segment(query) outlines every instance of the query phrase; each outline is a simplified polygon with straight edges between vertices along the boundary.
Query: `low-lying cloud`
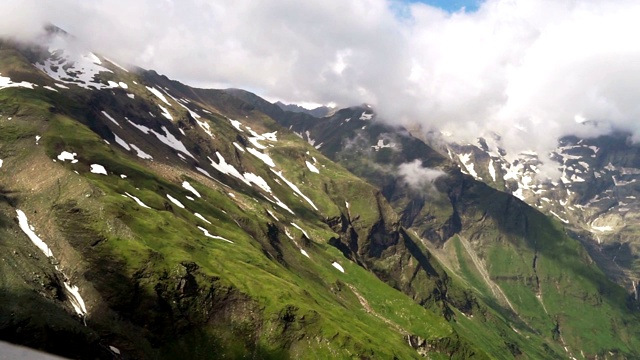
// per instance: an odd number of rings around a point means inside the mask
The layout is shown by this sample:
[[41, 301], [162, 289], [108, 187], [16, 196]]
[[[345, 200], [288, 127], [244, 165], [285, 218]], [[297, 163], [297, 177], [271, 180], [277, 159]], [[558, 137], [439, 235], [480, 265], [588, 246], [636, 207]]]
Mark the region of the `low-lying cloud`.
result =
[[443, 170], [428, 168], [423, 167], [420, 160], [414, 160], [413, 162], [401, 164], [398, 168], [398, 175], [412, 188], [419, 191], [424, 191], [428, 192], [435, 191], [434, 181], [439, 178], [447, 175]]
[[[388, 0], [265, 1], [249, 0], [223, 1], [187, 0], [182, 1], [64, 0], [49, 2], [30, 0], [6, 0], [0, 7], [0, 34], [27, 37], [43, 22], [48, 20], [64, 28], [99, 51], [117, 60], [153, 69], [192, 85], [206, 87], [223, 86], [244, 88], [262, 95], [294, 102], [335, 103], [345, 106], [366, 102], [372, 104], [386, 121], [398, 124], [419, 124], [425, 131], [437, 129], [452, 133], [455, 139], [472, 142], [478, 136], [491, 131], [501, 134], [507, 151], [533, 150], [543, 155], [556, 145], [557, 138], [566, 134], [597, 135], [613, 129], [628, 130], [640, 139], [640, 107], [635, 95], [640, 93], [640, 44], [635, 37], [640, 31], [640, 3], [633, 0], [488, 0], [474, 13], [459, 12], [451, 14], [423, 4]], [[584, 119], [600, 121], [598, 128], [578, 123]]]

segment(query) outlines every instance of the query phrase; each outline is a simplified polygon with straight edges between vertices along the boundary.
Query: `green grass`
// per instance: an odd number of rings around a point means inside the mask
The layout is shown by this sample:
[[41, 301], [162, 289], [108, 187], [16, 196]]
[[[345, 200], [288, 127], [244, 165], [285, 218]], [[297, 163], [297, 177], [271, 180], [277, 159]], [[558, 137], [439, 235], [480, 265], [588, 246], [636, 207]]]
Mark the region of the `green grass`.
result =
[[[412, 333], [430, 339], [451, 336], [451, 328], [443, 319], [421, 307], [403, 294], [379, 281], [374, 275], [347, 260], [334, 248], [325, 244], [328, 236], [336, 235], [321, 222], [313, 218], [294, 218], [297, 223], [310, 233], [314, 241], [307, 248], [312, 259], [305, 258], [282, 233], [279, 237], [286, 267], [265, 257], [263, 252], [268, 250], [268, 239], [255, 239], [264, 235], [266, 216], [251, 217], [222, 191], [204, 186], [193, 179], [188, 180], [203, 196], [192, 202], [184, 197], [190, 193], [176, 184], [164, 180], [113, 149], [83, 125], [63, 116], [53, 118], [43, 141], [50, 157], [64, 150], [78, 153], [79, 163], [61, 165], [77, 170], [104, 194], [98, 199], [105, 207], [105, 216], [115, 216], [131, 231], [132, 237], [110, 237], [101, 246], [104, 253], [116, 257], [125, 264], [127, 273], [131, 275], [143, 268], [150, 274], [161, 274], [186, 261], [195, 261], [204, 275], [219, 277], [233, 287], [255, 299], [261, 306], [266, 325], [286, 306], [293, 306], [301, 316], [317, 316], [317, 321], [308, 328], [299, 330], [307, 338], [318, 336], [336, 343], [308, 347], [294, 346], [301, 355], [313, 349], [328, 358], [342, 351], [369, 353], [381, 356], [416, 357], [415, 351], [407, 347], [401, 334], [374, 315], [365, 311], [355, 295], [345, 287], [336, 293], [331, 291], [338, 280], [351, 284], [366, 298], [374, 311]], [[315, 187], [314, 183], [332, 178], [333, 183], [341, 183], [342, 178], [357, 183], [355, 178], [329, 164], [317, 179], [307, 180], [301, 187], [304, 193]], [[318, 199], [318, 205], [332, 213], [338, 213], [338, 206], [327, 194], [309, 191], [309, 196]], [[354, 193], [349, 200], [363, 215], [371, 211], [365, 207], [366, 195]], [[277, 334], [266, 333], [262, 347], [270, 351], [279, 349]], [[206, 238], [196, 227], [198, 223], [212, 233], [233, 240], [234, 244]], [[188, 211], [173, 205], [171, 211], [165, 210], [166, 192], [187, 205]], [[107, 176], [86, 173], [90, 163], [100, 163], [113, 175]], [[136, 196], [153, 209], [145, 209], [130, 199], [121, 196], [126, 192]], [[337, 259], [346, 269], [346, 274], [340, 273], [329, 264]], [[192, 212], [198, 212], [214, 223], [205, 224], [193, 216]], [[278, 212], [286, 227], [294, 217]], [[95, 229], [107, 228], [96, 219]], [[292, 181], [298, 181], [294, 173], [285, 175]], [[251, 205], [251, 197], [238, 192]], [[127, 179], [118, 178], [117, 174], [127, 174]], [[253, 212], [264, 205], [255, 204]]]
[[[136, 73], [108, 74], [109, 79], [126, 79], [138, 101], [133, 103], [121, 94], [95, 93], [91, 97], [80, 90], [69, 91], [73, 96], [41, 90], [12, 89], [0, 91], [0, 102], [4, 116], [13, 115], [21, 122], [0, 124], [0, 151], [36, 152], [30, 138], [40, 133], [47, 157], [54, 158], [62, 151], [78, 152], [78, 164], [57, 163], [66, 173], [59, 185], [60, 194], [38, 194], [28, 200], [44, 208], [53, 204], [81, 208], [87, 217], [59, 212], [60, 222], [84, 220], [73, 243], [98, 270], [100, 261], [124, 279], [120, 285], [115, 277], [94, 280], [97, 287], [125, 303], [131, 290], [139, 291], [140, 303], [169, 308], [179, 321], [163, 326], [162, 311], [130, 315], [130, 321], [158, 320], [158, 340], [187, 319], [195, 324], [160, 347], [160, 355], [228, 357], [301, 358], [418, 358], [417, 352], [408, 346], [403, 332], [425, 338], [443, 351], [432, 359], [451, 353], [451, 359], [489, 354], [496, 358], [510, 358], [510, 354], [541, 358], [565, 355], [551, 331], [557, 320], [564, 339], [572, 349], [583, 349], [588, 356], [617, 350], [631, 356], [638, 352], [636, 317], [624, 309], [625, 294], [592, 265], [580, 245], [563, 234], [560, 226], [482, 185], [448, 179], [444, 186], [451, 186], [452, 192], [427, 196], [414, 225], [420, 234], [440, 230], [454, 216], [461, 215], [464, 238], [472, 239], [493, 281], [501, 287], [519, 314], [513, 314], [498, 305], [457, 238], [452, 239], [460, 279], [448, 277], [419, 240], [403, 234], [399, 219], [413, 192], [396, 193], [395, 212], [379, 190], [397, 180], [388, 170], [399, 164], [419, 157], [431, 166], [443, 163], [441, 156], [402, 137], [403, 152], [387, 150], [338, 153], [345, 166], [378, 187], [374, 187], [334, 163], [286, 130], [279, 130], [277, 143], [267, 149], [278, 169], [318, 206], [318, 212], [272, 174], [269, 167], [249, 153], [238, 153], [231, 142], [250, 135], [237, 132], [222, 115], [204, 115], [217, 138], [212, 142], [195, 124], [189, 123], [184, 109], [176, 107], [170, 110], [190, 136], [184, 142], [204, 155], [220, 151], [237, 169], [263, 176], [277, 197], [294, 210], [295, 216], [263, 199], [254, 188], [235, 184], [233, 179], [220, 175], [221, 181], [233, 185], [236, 198], [228, 196], [229, 189], [216, 183], [199, 182], [191, 166], [178, 161], [169, 148], [156, 148], [155, 162], [178, 170], [170, 176], [161, 175], [117, 146], [105, 144], [99, 134], [107, 131], [95, 116], [102, 108], [121, 119], [127, 110], [142, 120], [157, 102]], [[202, 99], [196, 105], [240, 119], [259, 133], [279, 129], [274, 120], [228, 100]], [[357, 253], [353, 254], [368, 270], [346, 258], [328, 240], [345, 235], [338, 225], [332, 229], [326, 224], [344, 215], [358, 235]], [[457, 312], [450, 324], [426, 306], [439, 310], [454, 303], [472, 306], [473, 318]], [[196, 295], [184, 296], [178, 288], [192, 262], [200, 268], [192, 273], [198, 284]], [[216, 326], [207, 325], [205, 310], [212, 304], [223, 307], [229, 318], [211, 320]], [[192, 194], [179, 185], [186, 178], [203, 196], [189, 201]], [[534, 276], [541, 281], [546, 314], [535, 294]], [[196, 225], [231, 240], [233, 244], [205, 237]], [[109, 176], [88, 173], [90, 163], [104, 164]], [[308, 171], [304, 162], [317, 158], [320, 175]], [[128, 191], [153, 209], [145, 209], [122, 195]], [[167, 193], [181, 201], [188, 209], [181, 209], [166, 198]], [[290, 223], [299, 224], [312, 238], [308, 241]], [[80, 239], [95, 240], [90, 237], [105, 237], [95, 245], [81, 244]], [[368, 135], [378, 137], [382, 128], [371, 126]], [[174, 126], [163, 119], [147, 120], [157, 125]], [[330, 265], [336, 260], [346, 269], [343, 274]], [[206, 217], [212, 225], [195, 218], [194, 211]], [[362, 295], [372, 310], [363, 307], [357, 294]], [[274, 221], [265, 211], [271, 209], [281, 221]], [[308, 251], [310, 258], [301, 255], [298, 245]], [[287, 229], [294, 235], [295, 243], [284, 234]], [[535, 273], [532, 265], [535, 254], [538, 258]]]

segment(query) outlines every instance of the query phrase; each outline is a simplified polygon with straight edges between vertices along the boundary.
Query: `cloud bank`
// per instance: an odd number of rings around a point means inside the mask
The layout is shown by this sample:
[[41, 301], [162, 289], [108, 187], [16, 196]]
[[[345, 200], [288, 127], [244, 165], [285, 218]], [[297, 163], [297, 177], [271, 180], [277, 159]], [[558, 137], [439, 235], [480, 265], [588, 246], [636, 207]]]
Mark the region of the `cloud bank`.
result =
[[[553, 147], [558, 137], [569, 134], [596, 135], [613, 129], [630, 130], [640, 140], [640, 102], [635, 98], [640, 92], [640, 42], [635, 38], [640, 32], [640, 3], [634, 0], [487, 0], [474, 12], [449, 13], [423, 4], [388, 0], [265, 1], [251, 0], [221, 1], [193, 0], [132, 1], [118, 0], [59, 0], [52, 2], [29, 0], [6, 0], [0, 7], [0, 34], [27, 37], [36, 32], [39, 24], [50, 21], [62, 27], [97, 50], [117, 60], [156, 70], [191, 85], [206, 87], [241, 87], [265, 96], [294, 102], [335, 103], [344, 106], [365, 102], [373, 104], [386, 121], [399, 124], [419, 124], [425, 131], [433, 129], [446, 130], [459, 140], [472, 142], [478, 136], [491, 131], [501, 134], [505, 146], [511, 153], [529, 149], [543, 154]], [[600, 121], [599, 127], [580, 124], [584, 119]]]

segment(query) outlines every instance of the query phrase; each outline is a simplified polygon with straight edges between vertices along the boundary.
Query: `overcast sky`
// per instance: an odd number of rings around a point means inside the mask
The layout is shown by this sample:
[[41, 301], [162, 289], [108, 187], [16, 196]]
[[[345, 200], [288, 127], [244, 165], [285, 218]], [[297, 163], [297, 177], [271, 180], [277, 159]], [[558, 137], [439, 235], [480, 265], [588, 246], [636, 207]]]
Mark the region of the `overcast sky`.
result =
[[[640, 139], [640, 90], [640, 2], [636, 0], [509, 0], [467, 1], [476, 5], [463, 8], [464, 2], [446, 10], [419, 2], [380, 0], [325, 0], [319, 1], [281, 0], [55, 0], [3, 0], [0, 6], [0, 33], [26, 36], [36, 31], [42, 22], [50, 21], [66, 29], [97, 51], [117, 60], [157, 71], [187, 84], [204, 87], [242, 87], [269, 98], [301, 103], [335, 103], [342, 106], [366, 102], [374, 105], [383, 117], [394, 123], [421, 123], [424, 129], [436, 128], [449, 131], [459, 138], [469, 140], [490, 130], [502, 134], [508, 149], [544, 151], [552, 147], [559, 136], [567, 134], [596, 134], [615, 128], [630, 130]], [[608, 121], [596, 127], [576, 123], [585, 120]]]

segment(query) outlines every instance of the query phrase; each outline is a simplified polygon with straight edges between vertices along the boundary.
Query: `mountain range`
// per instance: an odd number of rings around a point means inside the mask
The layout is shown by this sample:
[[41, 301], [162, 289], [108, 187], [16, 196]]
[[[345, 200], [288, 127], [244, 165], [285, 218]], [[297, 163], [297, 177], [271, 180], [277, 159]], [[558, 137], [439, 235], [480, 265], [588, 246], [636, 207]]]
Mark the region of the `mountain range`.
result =
[[80, 49], [68, 34], [51, 27], [39, 44], [0, 40], [0, 339], [69, 358], [208, 358], [511, 359], [573, 358], [578, 359], [628, 359], [640, 357], [640, 328], [636, 285], [635, 184], [640, 173], [636, 148], [621, 133], [595, 139], [562, 138], [555, 154], [563, 177], [557, 182], [537, 178], [537, 154], [520, 154], [511, 162], [496, 139], [480, 139], [478, 144], [458, 144], [385, 123], [370, 105], [311, 112], [267, 100], [241, 89], [214, 90], [189, 87], [150, 70], [125, 68], [103, 55]]

